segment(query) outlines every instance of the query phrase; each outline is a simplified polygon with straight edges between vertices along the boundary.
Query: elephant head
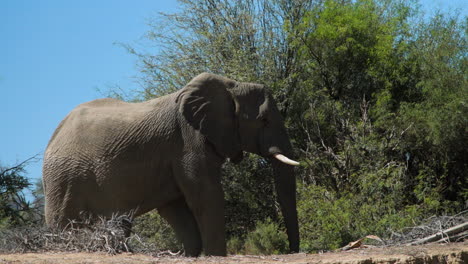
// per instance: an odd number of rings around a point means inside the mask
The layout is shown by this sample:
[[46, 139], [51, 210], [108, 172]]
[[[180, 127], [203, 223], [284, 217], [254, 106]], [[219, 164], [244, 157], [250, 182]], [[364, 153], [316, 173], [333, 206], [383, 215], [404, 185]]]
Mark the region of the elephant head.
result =
[[242, 157], [242, 152], [246, 151], [260, 155], [270, 161], [273, 167], [275, 184], [277, 195], [286, 226], [289, 243], [291, 252], [299, 252], [299, 236], [296, 205], [296, 185], [293, 167], [291, 166], [300, 164], [289, 159], [292, 155], [292, 149], [283, 120], [272, 96], [264, 86], [259, 84], [237, 82], [233, 80], [209, 73], [203, 73], [193, 79], [180, 92], [177, 98], [180, 103], [179, 110], [190, 124], [194, 128], [206, 137], [207, 141], [215, 150], [218, 155], [238, 162]]

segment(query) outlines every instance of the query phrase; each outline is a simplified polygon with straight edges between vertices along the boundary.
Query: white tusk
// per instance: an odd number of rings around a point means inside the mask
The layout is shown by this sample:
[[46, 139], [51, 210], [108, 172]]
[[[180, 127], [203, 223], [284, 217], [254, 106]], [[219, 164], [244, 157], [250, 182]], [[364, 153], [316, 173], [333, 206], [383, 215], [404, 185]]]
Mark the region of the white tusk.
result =
[[285, 156], [281, 154], [274, 154], [274, 157], [280, 161], [284, 163], [289, 165], [296, 166], [300, 164], [299, 162], [292, 160]]

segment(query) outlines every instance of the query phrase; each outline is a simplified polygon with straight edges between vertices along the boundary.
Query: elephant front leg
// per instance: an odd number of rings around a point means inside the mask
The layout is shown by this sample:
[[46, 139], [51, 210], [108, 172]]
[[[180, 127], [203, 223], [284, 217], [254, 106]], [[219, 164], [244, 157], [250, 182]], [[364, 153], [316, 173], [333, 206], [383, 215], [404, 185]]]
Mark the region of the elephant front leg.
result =
[[224, 207], [224, 195], [220, 181], [220, 169], [221, 165], [217, 166], [199, 160], [194, 163], [185, 163], [183, 167], [178, 174], [178, 182], [186, 200], [187, 204], [195, 217], [200, 233], [202, 240], [203, 248], [206, 255], [222, 256], [226, 256], [226, 243], [225, 230]]
[[198, 226], [192, 212], [188, 207], [186, 203], [184, 198], [182, 197], [158, 209], [158, 211], [162, 217], [164, 217], [167, 221], [173, 228], [179, 240], [183, 243], [185, 251], [185, 255], [191, 257], [196, 257], [200, 255], [202, 248], [202, 242]]
[[219, 188], [209, 188], [199, 194], [202, 201], [201, 207], [198, 203], [193, 203], [192, 206], [201, 234], [204, 251], [206, 255], [223, 256], [227, 255], [226, 249], [225, 224], [224, 213], [224, 196], [220, 185]]

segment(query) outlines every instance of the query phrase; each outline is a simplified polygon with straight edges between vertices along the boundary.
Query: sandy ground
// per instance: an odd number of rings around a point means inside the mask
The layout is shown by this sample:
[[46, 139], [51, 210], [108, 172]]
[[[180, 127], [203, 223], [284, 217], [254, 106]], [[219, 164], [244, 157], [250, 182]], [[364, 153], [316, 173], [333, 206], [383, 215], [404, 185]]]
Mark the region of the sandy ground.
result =
[[243, 264], [250, 263], [320, 263], [360, 263], [364, 264], [381, 263], [468, 263], [468, 242], [461, 243], [439, 244], [433, 244], [421, 246], [415, 246], [359, 249], [343, 252], [332, 252], [320, 254], [307, 254], [303, 253], [287, 255], [255, 256], [239, 255], [234, 255], [226, 257], [204, 257], [196, 258], [174, 257], [167, 256], [159, 257], [137, 254], [128, 254], [108, 255], [104, 253], [51, 253], [0, 254], [0, 263], [16, 264], [23, 263], [40, 264], [38, 263], [66, 264], [77, 263], [81, 264], [88, 263], [110, 263], [114, 264], [135, 263], [143, 264], [156, 263], [189, 263], [193, 264], [206, 263], [239, 263]]

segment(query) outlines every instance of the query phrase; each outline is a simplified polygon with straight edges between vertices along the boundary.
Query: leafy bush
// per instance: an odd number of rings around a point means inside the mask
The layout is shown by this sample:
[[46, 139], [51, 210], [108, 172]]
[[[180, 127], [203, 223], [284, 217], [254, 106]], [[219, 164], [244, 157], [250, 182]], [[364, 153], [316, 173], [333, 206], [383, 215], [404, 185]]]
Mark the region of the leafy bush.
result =
[[136, 218], [133, 225], [132, 231], [137, 234], [141, 237], [148, 243], [152, 244], [157, 250], [168, 250], [177, 251], [183, 248], [177, 239], [175, 234], [173, 230], [167, 222], [158, 214], [156, 210], [154, 210]]
[[279, 254], [287, 253], [288, 248], [287, 235], [282, 231], [277, 223], [268, 219], [263, 222], [257, 222], [256, 229], [252, 232], [248, 234], [246, 239], [245, 246], [245, 252], [248, 254], [262, 255]]
[[30, 188], [32, 184], [29, 179], [25, 175], [26, 172], [25, 167], [30, 163], [37, 162], [38, 158], [37, 155], [28, 159], [13, 166], [4, 167], [0, 163], [0, 229], [25, 225], [37, 224], [38, 223], [43, 222], [43, 206], [38, 201], [38, 196], [36, 192], [33, 192], [34, 200], [32, 203], [26, 199], [26, 197], [23, 191]]
[[228, 254], [243, 254], [244, 252], [245, 245], [245, 241], [238, 237], [231, 237], [227, 242], [227, 250]]
[[362, 201], [359, 196], [348, 192], [338, 196], [322, 187], [318, 186], [314, 186], [300, 185], [299, 190], [298, 216], [301, 236], [301, 250], [308, 252], [330, 249], [336, 249], [344, 246], [350, 242], [371, 234], [386, 238], [393, 231], [399, 230], [404, 227], [412, 225], [416, 221], [424, 216], [424, 211], [418, 207], [412, 206], [408, 206], [398, 211], [384, 202], [376, 200], [370, 199], [366, 201]]

